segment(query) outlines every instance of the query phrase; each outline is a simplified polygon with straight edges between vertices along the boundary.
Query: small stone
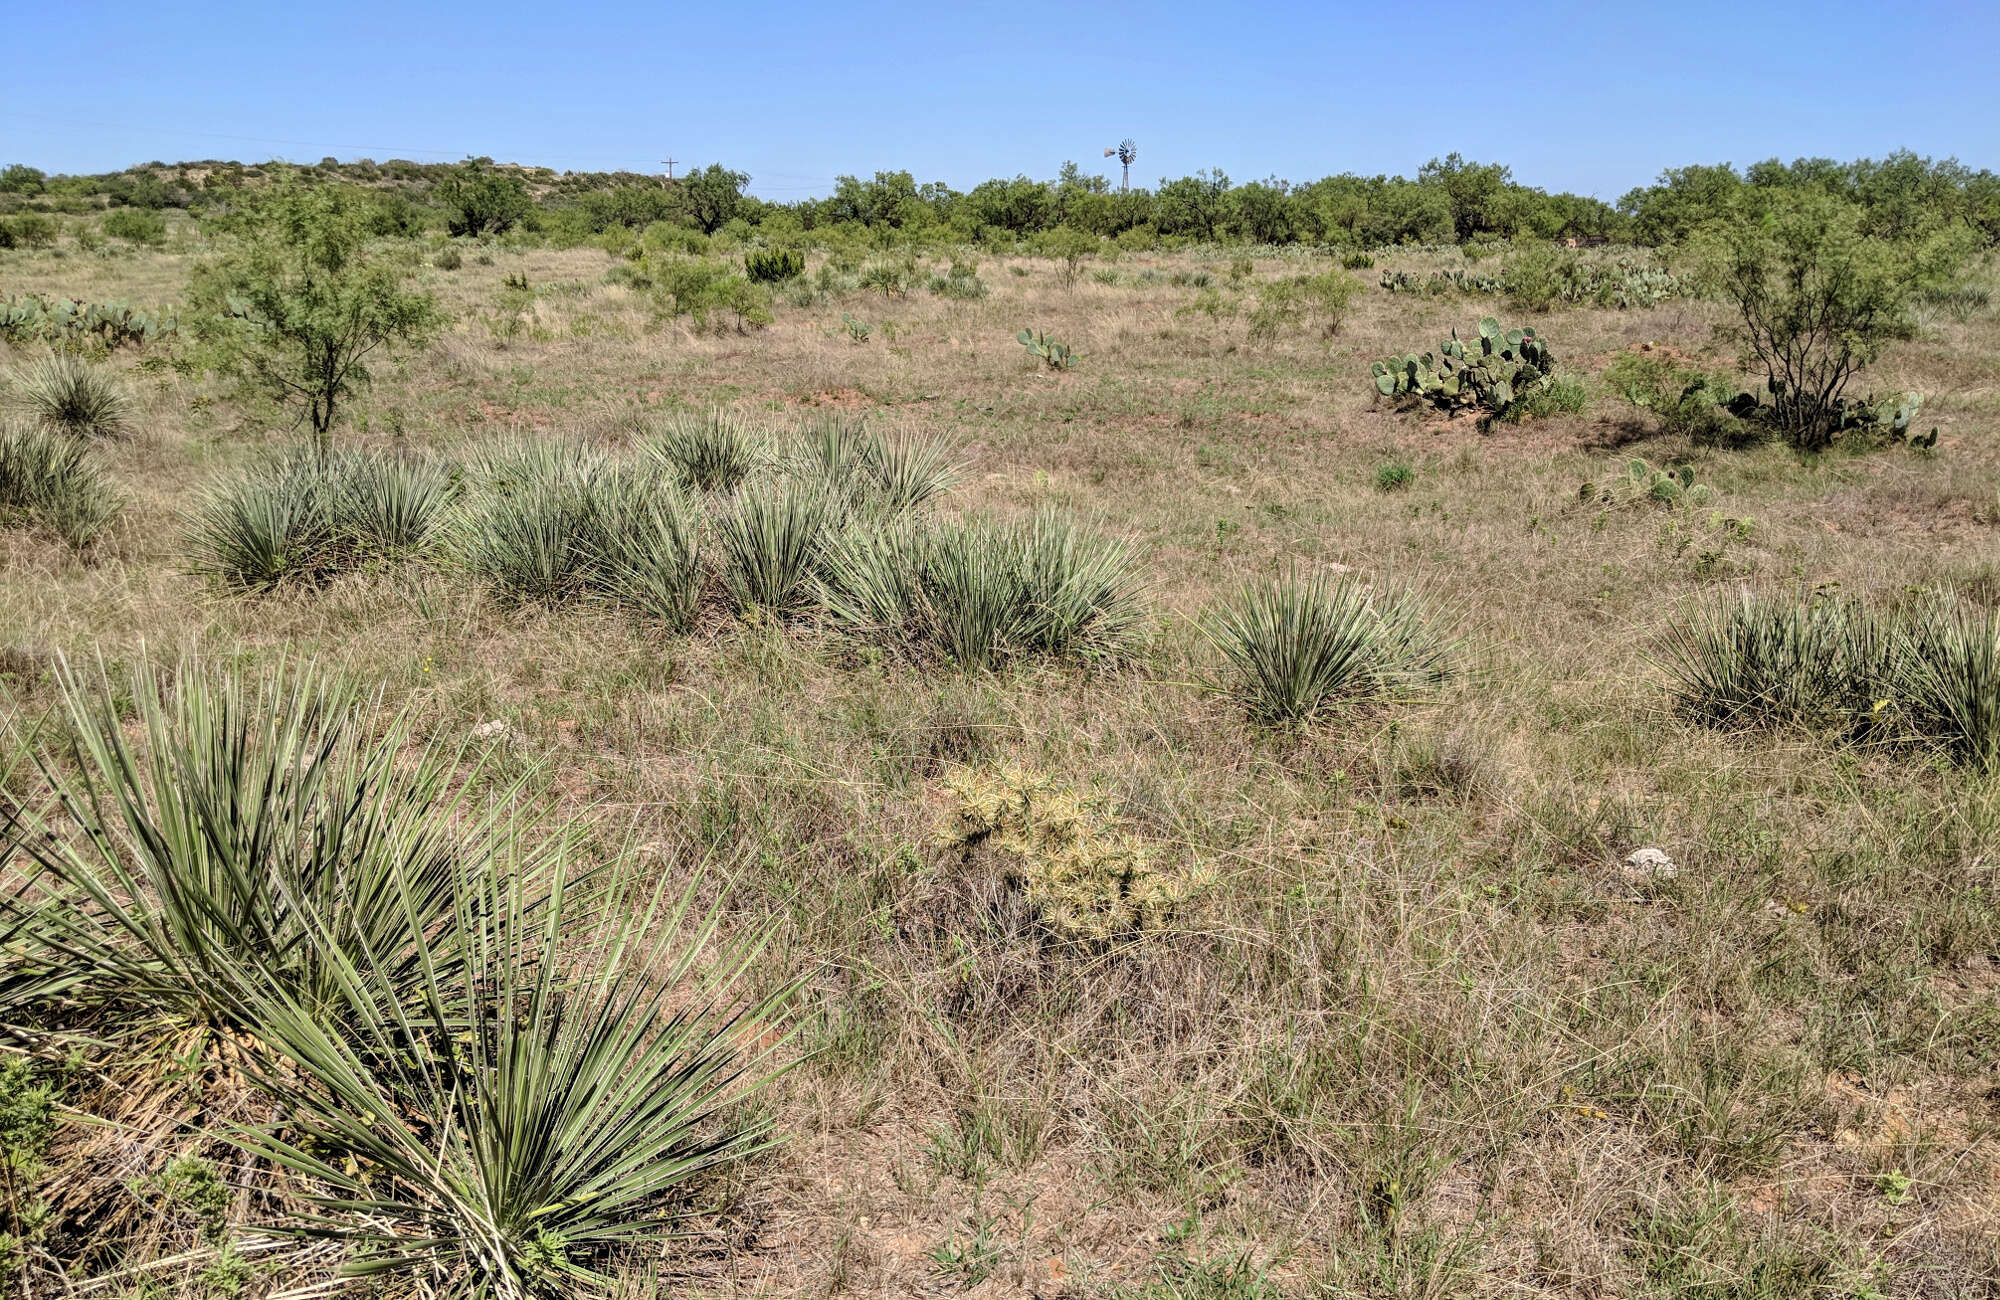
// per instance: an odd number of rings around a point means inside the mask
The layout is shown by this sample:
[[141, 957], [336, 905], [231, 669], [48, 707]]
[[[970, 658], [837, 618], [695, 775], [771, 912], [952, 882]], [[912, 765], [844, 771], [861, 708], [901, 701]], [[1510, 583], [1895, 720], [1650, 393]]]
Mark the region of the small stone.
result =
[[1678, 867], [1665, 851], [1656, 847], [1645, 847], [1634, 852], [1625, 859], [1624, 866], [1627, 875], [1639, 879], [1651, 880], [1670, 879], [1678, 875]]

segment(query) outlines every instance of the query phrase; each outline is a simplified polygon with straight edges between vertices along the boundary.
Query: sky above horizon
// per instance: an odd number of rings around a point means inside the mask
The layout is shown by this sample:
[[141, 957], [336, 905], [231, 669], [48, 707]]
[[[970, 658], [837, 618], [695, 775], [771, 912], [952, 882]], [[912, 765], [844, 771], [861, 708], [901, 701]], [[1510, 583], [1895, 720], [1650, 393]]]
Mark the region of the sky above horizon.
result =
[[991, 176], [1053, 177], [1066, 159], [1115, 178], [1117, 163], [1101, 152], [1129, 135], [1139, 143], [1135, 185], [1217, 166], [1238, 182], [1275, 176], [1301, 182], [1337, 172], [1413, 174], [1426, 159], [1452, 152], [1509, 165], [1522, 183], [1615, 199], [1670, 166], [1808, 156], [1875, 157], [1899, 148], [2000, 170], [2000, 122], [1988, 107], [2000, 49], [1989, 5], [1917, 2], [1895, 11], [1855, 3], [1683, 4], [1662, 8], [1564, 3], [1493, 10], [1323, 4], [918, 5], [779, 1], [741, 10], [646, 3], [497, 4], [455, 11], [364, 0], [336, 7], [78, 1], [18, 7], [8, 18], [15, 92], [0, 100], [0, 165], [21, 161], [51, 172], [103, 172], [150, 160], [488, 157], [567, 170], [658, 170], [721, 161], [752, 176], [750, 192], [780, 201], [829, 192], [837, 175], [900, 169], [962, 189]]

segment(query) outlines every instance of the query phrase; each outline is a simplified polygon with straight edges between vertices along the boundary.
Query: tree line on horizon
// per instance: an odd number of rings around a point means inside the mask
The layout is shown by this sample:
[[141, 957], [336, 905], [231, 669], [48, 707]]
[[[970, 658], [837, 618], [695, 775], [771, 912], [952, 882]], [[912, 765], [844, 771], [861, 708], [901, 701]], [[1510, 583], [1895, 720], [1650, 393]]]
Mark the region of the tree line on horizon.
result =
[[1371, 247], [1497, 239], [1583, 239], [1656, 245], [1676, 243], [1710, 222], [1764, 209], [1779, 195], [1822, 194], [1859, 208], [1866, 233], [1899, 241], [1960, 227], [1989, 247], [2000, 243], [2000, 174], [1901, 150], [1878, 160], [1773, 159], [1740, 168], [1728, 163], [1672, 168], [1613, 203], [1521, 184], [1506, 164], [1472, 161], [1454, 153], [1426, 162], [1413, 177], [1343, 173], [1300, 184], [1274, 178], [1237, 184], [1219, 167], [1125, 191], [1067, 161], [1053, 180], [994, 178], [962, 191], [901, 170], [839, 176], [829, 195], [779, 203], [749, 194], [750, 175], [715, 162], [670, 182], [633, 172], [558, 172], [473, 158], [454, 164], [324, 160], [313, 165], [221, 161], [149, 163], [109, 174], [53, 176], [19, 163], [0, 169], [0, 211], [83, 212], [104, 208], [227, 210], [245, 194], [285, 174], [307, 184], [347, 183], [371, 190], [383, 233], [410, 234], [438, 226], [455, 235], [495, 235], [517, 230], [577, 242], [618, 227], [640, 230], [661, 222], [712, 235], [727, 229], [779, 239], [850, 226], [903, 238], [995, 242], [1066, 228], [1102, 238]]

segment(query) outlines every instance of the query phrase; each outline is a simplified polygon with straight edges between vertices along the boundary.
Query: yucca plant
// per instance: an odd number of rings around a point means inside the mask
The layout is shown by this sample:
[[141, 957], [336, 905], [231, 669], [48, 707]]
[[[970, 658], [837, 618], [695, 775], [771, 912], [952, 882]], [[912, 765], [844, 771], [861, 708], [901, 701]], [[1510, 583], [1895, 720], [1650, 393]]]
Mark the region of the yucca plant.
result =
[[691, 624], [701, 598], [700, 519], [697, 508], [674, 483], [662, 481], [659, 473], [625, 468], [598, 479], [592, 530], [597, 581], [607, 595], [678, 632]]
[[17, 402], [39, 422], [75, 437], [109, 439], [125, 435], [132, 402], [114, 376], [79, 355], [65, 352], [50, 352], [30, 366], [15, 379]]
[[84, 550], [109, 526], [122, 508], [122, 498], [88, 446], [71, 436], [41, 426], [9, 422], [0, 426], [0, 519], [14, 517], [25, 523], [47, 528], [76, 550]]
[[[117, 1018], [164, 1017], [172, 1023], [244, 1030], [249, 990], [277, 991], [318, 1015], [339, 1005], [349, 966], [364, 963], [389, 994], [456, 959], [448, 936], [440, 936], [464, 877], [489, 875], [515, 830], [517, 782], [477, 797], [479, 766], [452, 744], [418, 745], [408, 715], [382, 716], [380, 701], [301, 663], [259, 676], [183, 663], [170, 673], [167, 688], [147, 664], [116, 686], [105, 673], [58, 672], [66, 741], [36, 758], [53, 800], [46, 813], [7, 800], [0, 852], [21, 864], [24, 882], [0, 904], [6, 932], [7, 1002], [16, 1009], [58, 998], [100, 1006]], [[507, 866], [537, 875], [538, 863], [510, 850]]]
[[239, 590], [266, 590], [288, 582], [321, 582], [374, 561], [401, 558], [424, 548], [438, 534], [454, 492], [449, 474], [440, 467], [401, 458], [354, 452], [324, 452], [308, 447], [289, 452], [210, 489], [188, 519], [184, 538], [193, 570]]
[[1446, 675], [1451, 644], [1422, 594], [1412, 588], [1379, 593], [1353, 576], [1293, 572], [1275, 580], [1252, 584], [1210, 614], [1204, 631], [1224, 656], [1232, 676], [1225, 686], [1258, 721], [1306, 722], [1342, 701], [1377, 701], [1439, 683]]
[[236, 590], [266, 591], [290, 580], [315, 581], [327, 576], [333, 534], [326, 496], [310, 470], [279, 464], [212, 487], [194, 509], [185, 527], [184, 542], [191, 570]]
[[833, 531], [834, 513], [825, 490], [813, 484], [795, 482], [748, 484], [717, 519], [717, 532], [724, 558], [723, 578], [728, 591], [739, 608], [762, 608], [782, 613], [798, 611], [811, 601]]
[[399, 457], [336, 452], [326, 467], [332, 498], [328, 516], [337, 538], [365, 556], [397, 557], [421, 551], [438, 532], [456, 491], [449, 472], [444, 467]]
[[[736, 1101], [768, 1080], [782, 1037], [770, 1032], [789, 989], [758, 996], [745, 979], [760, 945], [715, 943], [716, 914], [696, 915], [693, 885], [675, 902], [612, 888], [586, 909], [560, 884], [540, 906], [512, 870], [459, 878], [446, 931], [460, 962], [422, 965], [413, 984], [392, 986], [368, 961], [344, 961], [337, 967], [338, 1005], [330, 1015], [275, 986], [253, 984], [244, 1001], [260, 1045], [252, 1076], [278, 1102], [280, 1125], [240, 1130], [235, 1139], [246, 1152], [297, 1175], [308, 1210], [281, 1227], [350, 1243], [348, 1276], [392, 1278], [426, 1296], [531, 1300], [608, 1292], [618, 1255], [671, 1234], [691, 1179], [770, 1145], [769, 1125], [738, 1114]], [[420, 921], [416, 910], [404, 908], [403, 928]]]
[[952, 444], [942, 435], [906, 434], [874, 437], [866, 449], [867, 463], [875, 497], [889, 510], [912, 510], [950, 491], [962, 472]]
[[1958, 760], [1988, 770], [2000, 766], [2000, 611], [1969, 611], [1947, 602], [1917, 615], [1896, 633], [1895, 700], [1906, 726], [1923, 742], [1938, 744]]
[[759, 437], [737, 416], [716, 407], [705, 411], [675, 414], [667, 419], [658, 433], [643, 445], [646, 452], [676, 475], [681, 485], [690, 491], [726, 492], [735, 490], [759, 464]]
[[949, 442], [937, 435], [904, 434], [890, 437], [867, 427], [863, 421], [827, 413], [808, 425], [790, 464], [791, 471], [802, 480], [819, 486], [832, 499], [855, 511], [892, 512], [915, 509], [951, 489], [959, 471]]
[[902, 643], [912, 651], [975, 667], [987, 667], [1010, 656], [1115, 651], [1129, 629], [1139, 588], [1127, 546], [1080, 528], [1048, 511], [1024, 525], [954, 522], [921, 529], [894, 523], [850, 529], [829, 552], [821, 599], [836, 622], [856, 632]]
[[1894, 696], [1896, 642], [1881, 621], [1857, 602], [1806, 595], [1759, 598], [1747, 594], [1738, 599], [1715, 603], [1690, 611], [1668, 629], [1661, 659], [1677, 704], [1686, 715], [1708, 725], [1722, 727], [1808, 726], [1858, 734], [1878, 729], [1889, 720], [1877, 705]]
[[457, 553], [466, 568], [505, 604], [559, 605], [588, 594], [597, 571], [589, 483], [537, 478], [520, 483], [506, 493], [486, 496], [467, 513], [458, 532]]

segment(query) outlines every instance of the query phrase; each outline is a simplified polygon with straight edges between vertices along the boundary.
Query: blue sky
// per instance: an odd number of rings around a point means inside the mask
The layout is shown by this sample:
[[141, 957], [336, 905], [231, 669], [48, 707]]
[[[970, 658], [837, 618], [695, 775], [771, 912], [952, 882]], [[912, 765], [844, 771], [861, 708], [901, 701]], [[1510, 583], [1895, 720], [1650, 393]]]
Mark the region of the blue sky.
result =
[[779, 200], [826, 192], [836, 174], [901, 168], [963, 188], [990, 175], [1053, 176], [1065, 158], [1111, 174], [1101, 149], [1131, 135], [1141, 145], [1135, 183], [1218, 165], [1239, 181], [1275, 175], [1299, 181], [1338, 171], [1412, 173], [1425, 159], [1451, 151], [1510, 164], [1521, 182], [1615, 198], [1670, 165], [1808, 155], [1873, 157], [1898, 147], [2000, 169], [2000, 117], [1990, 107], [2000, 53], [1990, 4], [1745, 3], [1444, 5], [1346, 4], [776, 3], [728, 6], [617, 2], [414, 6], [366, 0], [342, 5], [20, 2], [6, 18], [11, 86], [0, 102], [0, 162], [24, 161], [51, 171], [102, 171], [152, 159], [488, 156], [573, 169], [659, 170], [659, 160], [723, 161], [752, 175], [752, 191]]

